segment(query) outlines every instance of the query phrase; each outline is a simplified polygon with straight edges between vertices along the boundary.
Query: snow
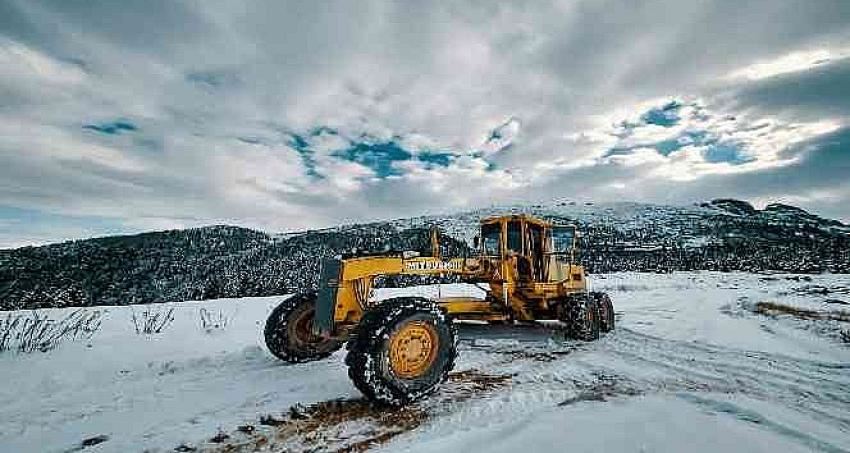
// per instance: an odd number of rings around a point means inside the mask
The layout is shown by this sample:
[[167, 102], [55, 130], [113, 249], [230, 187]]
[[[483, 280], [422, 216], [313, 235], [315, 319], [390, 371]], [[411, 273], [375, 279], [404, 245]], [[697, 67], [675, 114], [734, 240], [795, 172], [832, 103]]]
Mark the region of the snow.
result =
[[[328, 434], [277, 439], [291, 451], [338, 448], [395, 429], [402, 433], [374, 446], [385, 451], [664, 451], [849, 451], [850, 439], [850, 350], [834, 333], [848, 323], [801, 320], [788, 316], [768, 317], [752, 312], [754, 303], [769, 301], [820, 311], [846, 309], [825, 300], [850, 298], [843, 293], [825, 295], [805, 289], [814, 285], [837, 289], [850, 287], [848, 275], [815, 275], [807, 282], [799, 276], [701, 272], [662, 274], [626, 273], [594, 276], [595, 289], [610, 292], [617, 312], [617, 329], [594, 343], [566, 341], [556, 332], [542, 327], [461, 326], [457, 371], [502, 378], [505, 383], [479, 387], [461, 378], [449, 381], [432, 398], [415, 405], [422, 422], [400, 429], [361, 414], [334, 424], [313, 427]], [[73, 450], [85, 439], [104, 434], [109, 439], [84, 451], [170, 451], [183, 443], [214, 449], [209, 441], [220, 429], [237, 440], [266, 435], [274, 428], [264, 428], [251, 435], [235, 433], [237, 425], [256, 424], [262, 415], [286, 413], [290, 407], [338, 399], [356, 402], [360, 395], [347, 378], [342, 351], [323, 361], [296, 365], [283, 364], [263, 349], [261, 336], [263, 321], [284, 296], [163, 304], [154, 310], [174, 308], [175, 322], [158, 335], [137, 335], [130, 316], [144, 307], [106, 307], [102, 327], [90, 340], [64, 343], [47, 353], [0, 352], [0, 444], [0, 452]], [[378, 289], [376, 299], [405, 294], [448, 296], [484, 293], [470, 285], [444, 285], [406, 289]], [[208, 332], [200, 327], [200, 308], [228, 316], [226, 328]], [[58, 318], [69, 310], [45, 310]]]
[[471, 451], [507, 452], [530, 451], [616, 452], [623, 451], [693, 451], [806, 452], [811, 450], [804, 445], [789, 444], [776, 436], [764, 436], [758, 428], [730, 417], [718, 417], [702, 411], [688, 402], [675, 397], [648, 396], [595, 406], [589, 404], [562, 409], [550, 408], [516, 420], [472, 430], [459, 431], [423, 444], [414, 442], [401, 449], [397, 445], [388, 446], [387, 451], [416, 451], [420, 452]]
[[[12, 353], [0, 354], [0, 382], [6, 383], [0, 390], [0, 451], [64, 451], [77, 445], [86, 438], [106, 433], [111, 439], [91, 451], [136, 451], [155, 447], [170, 450], [182, 443], [212, 437], [219, 426], [230, 428], [245, 420], [255, 420], [259, 414], [277, 412], [298, 402], [324, 399], [330, 396], [355, 396], [356, 392], [349, 383], [340, 356], [333, 360], [290, 367], [272, 358], [261, 346], [262, 322], [282, 297], [269, 297], [176, 303], [154, 306], [155, 311], [175, 307], [175, 322], [158, 335], [136, 335], [131, 317], [131, 308], [138, 314], [144, 307], [109, 307], [102, 328], [88, 343], [65, 343], [52, 352], [23, 355]], [[229, 314], [231, 320], [224, 330], [207, 333], [200, 326], [200, 307]], [[50, 310], [58, 316], [62, 310]]]

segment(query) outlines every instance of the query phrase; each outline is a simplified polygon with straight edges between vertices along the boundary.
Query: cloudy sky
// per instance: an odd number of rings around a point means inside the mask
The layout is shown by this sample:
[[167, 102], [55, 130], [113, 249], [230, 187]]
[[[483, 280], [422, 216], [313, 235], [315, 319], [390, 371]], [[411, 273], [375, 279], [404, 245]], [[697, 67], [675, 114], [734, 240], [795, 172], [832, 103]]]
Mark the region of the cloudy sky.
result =
[[493, 2], [309, 1], [172, 1], [1, 0], [0, 5], [0, 248], [107, 234], [224, 223], [281, 231], [509, 203], [569, 198], [584, 201], [642, 201], [683, 204], [719, 197], [737, 197], [761, 205], [779, 200], [850, 222], [850, 1], [593, 1], [515, 2], [497, 7]]

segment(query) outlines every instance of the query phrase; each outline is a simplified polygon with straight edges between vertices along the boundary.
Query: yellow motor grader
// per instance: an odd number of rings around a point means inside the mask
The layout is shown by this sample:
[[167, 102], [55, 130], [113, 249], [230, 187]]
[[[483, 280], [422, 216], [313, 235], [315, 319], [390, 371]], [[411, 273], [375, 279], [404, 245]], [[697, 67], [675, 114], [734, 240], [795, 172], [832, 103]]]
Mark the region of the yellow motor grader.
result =
[[[587, 277], [582, 266], [575, 263], [577, 231], [574, 226], [560, 226], [526, 215], [510, 215], [482, 219], [479, 234], [474, 240], [477, 257], [441, 257], [437, 230], [431, 229], [431, 257], [412, 252], [366, 256], [339, 257], [322, 262], [318, 292], [293, 295], [275, 308], [267, 320], [264, 333], [267, 346], [274, 355], [287, 362], [304, 362], [327, 357], [347, 342], [348, 374], [355, 385], [368, 399], [388, 405], [404, 405], [427, 395], [445, 380], [455, 361], [457, 337], [454, 321], [474, 320], [495, 323], [535, 322], [541, 320], [562, 321], [567, 336], [577, 340], [591, 341], [614, 328], [614, 310], [607, 294], [589, 291]], [[376, 302], [370, 298], [376, 278], [397, 275], [443, 275], [456, 274], [462, 281], [478, 285], [487, 284], [486, 298], [450, 297], [433, 300], [420, 297], [398, 297]]]

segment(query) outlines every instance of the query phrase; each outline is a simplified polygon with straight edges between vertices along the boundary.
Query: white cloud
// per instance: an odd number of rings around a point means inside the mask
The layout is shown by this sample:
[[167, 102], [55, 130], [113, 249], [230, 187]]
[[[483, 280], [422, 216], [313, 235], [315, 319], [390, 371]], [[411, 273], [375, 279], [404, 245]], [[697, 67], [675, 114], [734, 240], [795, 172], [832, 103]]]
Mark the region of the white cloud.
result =
[[516, 118], [512, 117], [495, 128], [485, 137], [483, 143], [477, 149], [488, 155], [496, 153], [503, 150], [513, 144], [519, 133], [521, 128], [521, 122]]
[[332, 152], [344, 149], [351, 145], [350, 141], [336, 133], [332, 133], [323, 131], [306, 139], [309, 145], [310, 149], [320, 154], [331, 154]]
[[656, 150], [652, 148], [638, 148], [627, 154], [615, 155], [605, 158], [604, 161], [610, 163], [631, 167], [647, 165], [657, 166], [667, 163], [670, 159], [662, 155]]
[[784, 74], [808, 70], [817, 66], [850, 56], [850, 49], [816, 49], [805, 51], [797, 51], [786, 54], [771, 60], [760, 61], [735, 70], [728, 74], [727, 78], [744, 78], [752, 80], [759, 80]]
[[[598, 129], [585, 135], [598, 137], [595, 142], [606, 144], [611, 153], [596, 157], [595, 162], [610, 163], [627, 167], [652, 166], [649, 176], [679, 181], [692, 181], [707, 175], [746, 173], [790, 165], [799, 161], [799, 154], [782, 155], [784, 151], [797, 144], [837, 131], [843, 125], [837, 118], [805, 123], [789, 123], [775, 118], [765, 117], [752, 118], [746, 114], [735, 115], [716, 111], [704, 105], [704, 100], [693, 99], [676, 102], [677, 122], [666, 126], [647, 123], [644, 117], [647, 111], [671, 104], [669, 98], [649, 104], [643, 103], [631, 109], [634, 113], [612, 127]], [[719, 146], [736, 154], [714, 162], [706, 156]]]
[[9, 115], [0, 115], [0, 154], [7, 159], [23, 158], [57, 163], [79, 161], [120, 171], [141, 172], [147, 167], [143, 159], [113, 147], [88, 141], [80, 133], [76, 134], [65, 129], [24, 121]]
[[27, 80], [33, 80], [40, 84], [72, 85], [81, 83], [85, 79], [86, 73], [77, 65], [72, 63], [60, 61], [18, 42], [0, 37], [0, 83], [9, 84], [27, 83]]

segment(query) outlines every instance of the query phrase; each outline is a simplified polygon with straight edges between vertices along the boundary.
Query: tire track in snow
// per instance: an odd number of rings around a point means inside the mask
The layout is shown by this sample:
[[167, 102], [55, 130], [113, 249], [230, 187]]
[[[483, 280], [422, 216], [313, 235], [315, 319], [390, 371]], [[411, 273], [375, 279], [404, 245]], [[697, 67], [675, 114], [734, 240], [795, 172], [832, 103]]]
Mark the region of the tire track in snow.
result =
[[817, 420], [828, 423], [845, 432], [850, 432], [850, 420], [847, 416], [850, 401], [845, 394], [850, 385], [850, 375], [840, 373], [844, 365], [802, 360], [774, 354], [739, 351], [713, 346], [662, 339], [623, 329], [611, 338], [612, 352], [629, 360], [639, 361], [649, 366], [667, 370], [684, 379], [696, 381], [706, 385], [707, 390], [729, 393], [741, 393], [767, 400], [781, 401], [784, 405], [809, 414]]
[[[660, 338], [626, 329], [622, 329], [609, 338], [605, 346], [612, 354], [647, 367], [667, 371], [677, 380], [694, 382], [705, 387], [697, 392], [674, 392], [677, 396], [702, 408], [717, 413], [728, 414], [817, 450], [831, 452], [844, 450], [816, 437], [785, 426], [752, 409], [745, 409], [731, 403], [701, 396], [704, 392], [715, 393], [740, 394], [763, 401], [777, 403], [843, 433], [850, 433], [849, 405], [845, 389], [850, 387], [850, 377], [846, 372], [847, 364], [814, 361], [767, 353], [737, 350], [701, 343], [691, 343]], [[666, 386], [655, 391], [669, 392], [676, 389]]]
[[[682, 399], [710, 412], [729, 415], [817, 450], [835, 452], [845, 450], [815, 436], [792, 429], [754, 410], [712, 398], [711, 394], [739, 394], [784, 406], [845, 433], [850, 432], [850, 420], [847, 416], [849, 399], [843, 389], [850, 388], [850, 364], [822, 362], [762, 352], [739, 350], [703, 343], [679, 341], [649, 335], [621, 327], [596, 342], [586, 343], [558, 340], [559, 333], [543, 328], [506, 328], [504, 332], [487, 326], [488, 332], [481, 335], [480, 328], [462, 329], [457, 376], [476, 372], [483, 376], [511, 377], [505, 384], [486, 388], [468, 388], [461, 378], [445, 384], [430, 398], [416, 404], [416, 423], [404, 416], [402, 425], [385, 422], [388, 416], [357, 401], [318, 403], [339, 410], [333, 413], [333, 423], [317, 423], [309, 436], [291, 427], [270, 437], [296, 450], [320, 439], [327, 447], [324, 451], [357, 451], [375, 446], [414, 430], [428, 432], [430, 426], [462, 426], [482, 419], [496, 419], [507, 410], [513, 419], [546, 408], [576, 404], [597, 404], [613, 398], [626, 398], [644, 394], [666, 394]], [[240, 445], [255, 448], [258, 437], [235, 433], [233, 437], [239, 441], [219, 446], [208, 445], [204, 450], [241, 451]], [[276, 444], [271, 442], [261, 446], [261, 450]]]
[[679, 394], [678, 396], [684, 400], [715, 413], [730, 415], [741, 421], [755, 424], [782, 436], [790, 438], [812, 449], [830, 453], [844, 453], [848, 451], [803, 432], [773, 421], [765, 417], [760, 413], [729, 402], [712, 399], [693, 394]]
[[[511, 417], [519, 417], [553, 405], [596, 404], [615, 398], [626, 398], [642, 394], [665, 394], [680, 398], [716, 413], [729, 414], [812, 449], [829, 452], [846, 451], [818, 437], [788, 427], [757, 411], [710, 398], [712, 394], [740, 395], [784, 407], [843, 433], [850, 433], [850, 400], [845, 389], [850, 388], [850, 364], [801, 359], [779, 354], [741, 350], [704, 343], [680, 341], [648, 335], [622, 327], [594, 343], [553, 342], [550, 337], [528, 329], [525, 335], [512, 334], [507, 342], [466, 342], [460, 355], [487, 372], [513, 373], [514, 377], [509, 395], [486, 395], [481, 398], [498, 399], [493, 405], [484, 401], [473, 409], [459, 407], [466, 415], [449, 414], [441, 429], [452, 424], [460, 425], [474, 418], [498, 417], [500, 411], [507, 411], [504, 404], [510, 404]], [[709, 407], [708, 401], [716, 401], [715, 408]], [[695, 395], [690, 400], [681, 395]]]

